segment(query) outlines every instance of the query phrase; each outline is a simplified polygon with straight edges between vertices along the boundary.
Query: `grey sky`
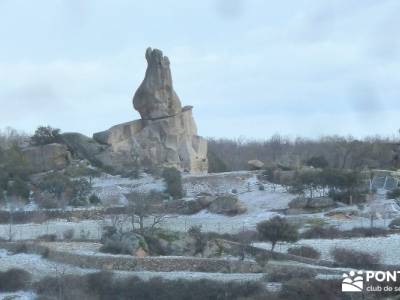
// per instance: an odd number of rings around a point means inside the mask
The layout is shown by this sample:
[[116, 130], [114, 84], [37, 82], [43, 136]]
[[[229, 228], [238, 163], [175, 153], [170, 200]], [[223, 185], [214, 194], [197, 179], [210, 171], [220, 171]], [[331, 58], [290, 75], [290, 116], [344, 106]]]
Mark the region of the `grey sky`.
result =
[[357, 136], [378, 134], [393, 135], [400, 126], [400, 51], [400, 0], [284, 0], [278, 1], [256, 0], [211, 0], [193, 1], [171, 0], [84, 0], [0, 0], [0, 127], [11, 126], [31, 133], [38, 124], [50, 124], [65, 131], [79, 131], [90, 135], [116, 124], [138, 118], [138, 114], [132, 108], [131, 99], [145, 72], [144, 50], [149, 46], [161, 49], [170, 57], [175, 88], [184, 105], [193, 105], [200, 135], [226, 137], [244, 136], [262, 138], [276, 133], [314, 137], [325, 134], [351, 134]]

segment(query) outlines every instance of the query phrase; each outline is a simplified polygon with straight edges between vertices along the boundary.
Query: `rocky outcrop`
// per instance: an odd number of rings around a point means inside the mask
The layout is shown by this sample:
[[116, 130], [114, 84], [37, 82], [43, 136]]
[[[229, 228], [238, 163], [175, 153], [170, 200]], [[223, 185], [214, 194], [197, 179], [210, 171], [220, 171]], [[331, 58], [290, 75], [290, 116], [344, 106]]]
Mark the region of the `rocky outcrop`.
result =
[[73, 151], [73, 154], [83, 159], [87, 159], [89, 160], [103, 152], [106, 148], [105, 146], [100, 144], [94, 140], [82, 134], [78, 133], [63, 133], [61, 136], [62, 141]]
[[134, 108], [139, 111], [142, 119], [113, 126], [108, 130], [94, 134], [93, 138], [99, 143], [108, 146], [108, 150], [98, 157], [106, 164], [110, 164], [117, 169], [125, 169], [132, 165], [140, 165], [146, 168], [161, 167], [175, 167], [182, 171], [193, 173], [203, 173], [208, 171], [207, 150], [207, 141], [201, 137], [197, 135], [197, 128], [193, 118], [191, 106], [181, 107], [181, 103], [173, 88], [169, 61], [160, 50], [148, 48], [146, 52], [146, 58], [148, 63], [145, 78], [133, 97]]
[[294, 209], [308, 209], [306, 208], [313, 209], [320, 209], [330, 207], [335, 205], [335, 203], [333, 199], [329, 197], [316, 197], [310, 198], [302, 197], [298, 197], [296, 198], [295, 198], [288, 204], [289, 208]]
[[53, 143], [48, 145], [27, 147], [22, 150], [25, 157], [29, 166], [30, 171], [33, 173], [37, 173], [44, 172], [52, 170], [60, 170], [66, 167], [69, 163], [71, 159], [71, 155], [68, 149], [65, 145]]
[[249, 167], [253, 170], [259, 170], [263, 168], [264, 167], [264, 163], [259, 160], [252, 160], [248, 161], [248, 163]]
[[300, 196], [301, 197], [297, 197], [291, 200], [288, 205], [290, 209], [303, 209], [307, 207], [308, 203], [308, 199], [306, 197]]
[[209, 211], [213, 213], [219, 214], [230, 215], [230, 216], [245, 213], [247, 209], [246, 208], [239, 200], [236, 196], [228, 194], [224, 195], [222, 195], [217, 197], [210, 205], [208, 208]]
[[173, 88], [172, 78], [170, 68], [170, 63], [168, 57], [164, 56], [160, 50], [148, 48], [146, 51], [146, 58], [148, 65], [143, 82], [141, 84], [137, 90], [133, 98], [133, 102], [134, 108], [140, 113], [142, 120], [155, 119], [174, 116], [180, 113], [182, 109], [180, 100]]
[[115, 167], [126, 165], [126, 162], [132, 162], [137, 159], [142, 166], [147, 167], [159, 166], [174, 167], [186, 172], [196, 173], [207, 172], [208, 165], [206, 156], [207, 150], [207, 144], [206, 140], [196, 135], [197, 130], [192, 115], [190, 108], [173, 117], [155, 120], [138, 120], [114, 126], [105, 132], [96, 133], [93, 138], [99, 142], [109, 146], [114, 158], [109, 158], [115, 163]]
[[101, 238], [101, 242], [103, 245], [99, 250], [106, 253], [121, 254], [127, 254], [140, 257], [147, 256], [148, 248], [147, 244], [144, 238], [140, 235], [133, 232], [119, 232], [114, 227], [109, 226], [104, 228], [103, 234]]
[[329, 197], [316, 197], [309, 199], [308, 204], [307, 206], [310, 208], [314, 208], [316, 209], [321, 208], [325, 208], [330, 207], [335, 205], [335, 203], [333, 199]]
[[145, 77], [135, 94], [133, 98], [134, 108], [141, 114], [141, 119], [116, 125], [105, 131], [96, 133], [90, 138], [78, 133], [66, 133], [61, 136], [62, 140], [68, 147], [75, 157], [89, 160], [95, 165], [117, 173], [127, 174], [139, 166], [143, 168], [152, 170], [167, 167], [175, 167], [180, 170], [192, 173], [206, 173], [208, 169], [207, 152], [207, 140], [197, 135], [197, 128], [192, 113], [192, 106], [186, 106], [182, 108], [181, 103], [173, 88], [169, 60], [160, 50], [148, 48], [146, 52], [146, 57], [148, 64]]

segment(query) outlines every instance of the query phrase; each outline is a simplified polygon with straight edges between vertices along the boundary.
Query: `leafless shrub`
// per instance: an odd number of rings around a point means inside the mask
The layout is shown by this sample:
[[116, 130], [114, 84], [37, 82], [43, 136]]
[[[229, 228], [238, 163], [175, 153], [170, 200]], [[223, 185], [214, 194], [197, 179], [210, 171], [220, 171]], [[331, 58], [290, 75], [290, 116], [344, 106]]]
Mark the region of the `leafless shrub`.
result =
[[361, 269], [374, 269], [378, 267], [380, 263], [380, 255], [376, 253], [373, 254], [365, 252], [348, 249], [340, 248], [334, 248], [331, 250], [331, 254], [335, 261], [337, 263], [341, 266], [346, 267], [351, 267]]
[[314, 248], [310, 246], [300, 246], [296, 247], [292, 247], [287, 250], [288, 253], [293, 255], [300, 256], [313, 259], [319, 259], [321, 255], [319, 251]]
[[275, 269], [268, 273], [266, 277], [267, 277], [268, 281], [275, 282], [282, 282], [297, 278], [308, 279], [314, 278], [317, 274], [314, 270], [301, 268], [285, 267], [281, 267], [276, 269]]

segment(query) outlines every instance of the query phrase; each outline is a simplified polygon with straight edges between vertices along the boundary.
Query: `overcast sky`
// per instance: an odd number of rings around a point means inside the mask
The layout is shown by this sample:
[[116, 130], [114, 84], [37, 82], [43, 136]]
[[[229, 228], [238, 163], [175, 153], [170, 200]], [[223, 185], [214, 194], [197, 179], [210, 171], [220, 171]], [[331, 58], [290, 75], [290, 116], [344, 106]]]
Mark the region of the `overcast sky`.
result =
[[175, 89], [184, 105], [192, 105], [200, 134], [209, 137], [238, 137], [265, 138], [275, 133], [293, 136], [316, 137], [327, 134], [338, 134], [360, 136], [378, 134], [393, 136], [400, 127], [400, 1], [396, 0], [270, 0], [209, 0], [193, 1], [171, 0], [0, 0], [0, 129], [9, 126], [31, 133], [40, 124], [61, 128], [63, 132], [77, 131], [90, 135], [116, 124], [139, 118], [132, 106], [132, 97], [144, 76], [146, 65], [144, 54], [147, 47], [160, 48], [170, 59]]

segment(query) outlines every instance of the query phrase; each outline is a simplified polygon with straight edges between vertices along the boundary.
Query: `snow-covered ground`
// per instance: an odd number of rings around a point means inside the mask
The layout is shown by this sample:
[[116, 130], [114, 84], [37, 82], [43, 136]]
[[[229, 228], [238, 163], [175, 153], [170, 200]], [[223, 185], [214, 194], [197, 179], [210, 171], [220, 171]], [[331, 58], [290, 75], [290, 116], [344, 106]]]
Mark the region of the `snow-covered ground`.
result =
[[185, 174], [182, 181], [183, 183], [183, 187], [186, 192], [188, 197], [193, 197], [200, 193], [220, 194], [229, 193], [235, 190], [239, 193], [247, 191], [250, 189], [254, 189], [254, 186], [257, 181], [256, 177], [256, 173], [247, 171], [234, 171], [236, 172], [216, 173], [212, 174], [194, 175]]
[[19, 292], [7, 293], [0, 293], [0, 300], [35, 300], [37, 297], [35, 293], [34, 292], [20, 291]]
[[97, 270], [84, 269], [54, 262], [45, 259], [39, 255], [22, 253], [16, 254], [12, 254], [3, 249], [0, 249], [0, 271], [5, 271], [12, 268], [20, 268], [34, 275], [35, 279], [39, 279], [48, 276], [56, 276], [62, 274], [85, 274], [97, 271]]
[[[183, 175], [183, 181], [188, 200], [202, 192], [213, 194], [227, 193], [236, 190], [239, 199], [248, 210], [243, 214], [231, 217], [211, 213], [205, 210], [193, 215], [168, 216], [161, 225], [167, 229], [185, 231], [194, 225], [201, 225], [203, 231], [226, 232], [233, 233], [245, 230], [254, 230], [257, 223], [268, 219], [280, 213], [279, 211], [288, 207], [288, 203], [297, 196], [288, 193], [280, 186], [269, 184], [264, 184], [264, 190], [258, 190], [259, 184], [255, 172], [242, 171], [218, 174], [195, 175]], [[84, 220], [77, 222], [69, 222], [65, 220], [54, 220], [41, 224], [17, 224], [11, 226], [12, 240], [34, 239], [45, 234], [55, 234], [61, 239], [65, 230], [74, 229], [75, 238], [85, 238], [97, 240], [101, 237], [103, 226], [111, 224], [110, 218], [103, 220]], [[125, 202], [124, 194], [137, 190], [146, 191], [155, 190], [162, 191], [165, 187], [163, 181], [143, 173], [140, 179], [122, 178], [118, 176], [104, 175], [93, 180], [95, 192], [104, 199], [108, 199], [120, 204]], [[331, 247], [340, 246], [381, 253], [384, 263], [400, 263], [400, 259], [396, 258], [400, 253], [395, 244], [399, 242], [397, 235], [389, 237], [371, 238], [340, 240], [301, 240], [299, 244], [309, 244], [319, 249], [322, 253], [323, 258], [329, 258], [329, 252]], [[347, 218], [328, 217], [323, 213], [315, 213], [307, 214], [287, 215], [288, 218], [299, 224], [307, 223], [311, 224], [318, 219], [326, 224], [330, 224], [342, 230], [346, 230], [356, 227], [370, 227], [370, 218], [359, 216], [352, 216]], [[10, 225], [2, 224], [0, 228], [0, 238], [8, 239], [10, 234]], [[374, 220], [374, 227], [387, 227], [391, 219], [379, 218]], [[284, 252], [286, 246], [282, 246]]]
[[[269, 184], [263, 184], [265, 190], [259, 190], [259, 183], [256, 176], [256, 172], [243, 171], [218, 174], [196, 175], [183, 175], [183, 183], [187, 199], [192, 199], [200, 193], [218, 194], [235, 192], [242, 203], [248, 210], [243, 214], [231, 217], [211, 213], [205, 210], [193, 215], [168, 216], [161, 225], [166, 229], [185, 231], [194, 225], [201, 225], [203, 231], [226, 232], [233, 233], [245, 230], [255, 230], [256, 224], [279, 214], [288, 207], [288, 203], [297, 196], [288, 193], [280, 186]], [[289, 247], [297, 245], [309, 245], [320, 251], [322, 259], [331, 260], [330, 250], [335, 247], [340, 247], [374, 253], [381, 253], [382, 263], [395, 265], [400, 264], [400, 235], [392, 235], [385, 237], [345, 239], [326, 240], [322, 239], [302, 240], [294, 244], [277, 244], [276, 251], [286, 252]], [[64, 220], [52, 220], [42, 224], [18, 224], [10, 226], [5, 224], [0, 226], [0, 238], [8, 239], [11, 234], [13, 240], [35, 239], [39, 236], [47, 234], [56, 234], [60, 240], [67, 229], [74, 229], [76, 238], [99, 240], [101, 236], [103, 226], [111, 224], [111, 218], [103, 220], [86, 220], [71, 222]], [[162, 180], [143, 173], [140, 179], [122, 178], [118, 176], [104, 175], [93, 180], [94, 191], [103, 201], [107, 205], [117, 205], [126, 203], [125, 194], [134, 191], [142, 191], [147, 192], [151, 190], [162, 191], [166, 188]], [[67, 274], [81, 275], [100, 270], [80, 268], [50, 261], [38, 255], [21, 253], [13, 255], [4, 250], [0, 249], [0, 272], [15, 267], [24, 269], [33, 274], [36, 280], [48, 275]], [[191, 272], [134, 272], [120, 271], [115, 273], [119, 276], [135, 275], [145, 280], [155, 277], [161, 277], [167, 279], [186, 279], [193, 280], [204, 279], [230, 281], [247, 281], [262, 280], [264, 274], [235, 274]], [[289, 215], [287, 217], [296, 223], [302, 225], [306, 223], [313, 224], [318, 221], [335, 226], [341, 230], [345, 230], [357, 227], [370, 227], [370, 218], [354, 215], [342, 218], [338, 216], [329, 217], [322, 213]], [[72, 253], [90, 255], [106, 255], [98, 252], [99, 243], [52, 243], [52, 246]], [[0, 300], [8, 296], [17, 295], [17, 299], [32, 300], [35, 295], [30, 292], [19, 292], [12, 294], [0, 294]], [[374, 220], [374, 227], [387, 227], [391, 219], [379, 218]], [[269, 243], [255, 243], [254, 245], [261, 248], [270, 248]], [[377, 212], [381, 207], [387, 208], [386, 201], [384, 205], [373, 207]], [[279, 262], [279, 264], [290, 263], [300, 266], [298, 262]]]
[[[390, 265], [400, 265], [400, 235], [391, 235], [386, 237], [363, 238], [341, 239], [317, 239], [301, 240], [293, 244], [288, 244], [284, 243], [276, 245], [276, 251], [282, 252], [286, 252], [288, 248], [295, 246], [300, 246], [302, 245], [311, 246], [321, 252], [321, 258], [327, 260], [332, 260], [330, 253], [331, 249], [338, 248], [343, 248], [372, 253], [378, 253], [381, 257], [381, 262]], [[255, 243], [252, 245], [265, 249], [270, 249], [270, 243]]]
[[233, 216], [227, 216], [211, 213], [206, 210], [204, 210], [196, 214], [187, 216], [180, 216], [167, 220], [166, 224], [167, 228], [176, 228], [182, 230], [193, 225], [201, 225], [204, 231], [227, 232], [233, 233], [245, 230], [254, 230], [257, 223], [268, 219], [278, 214], [275, 210], [287, 208], [288, 204], [294, 196], [286, 193], [269, 191], [269, 190], [262, 191], [256, 190], [242, 193], [238, 195], [240, 201], [246, 206], [247, 210], [244, 214]]
[[157, 179], [147, 174], [144, 173], [137, 179], [124, 178], [120, 176], [107, 175], [103, 175], [100, 177], [92, 179], [93, 190], [96, 195], [98, 195], [104, 204], [109, 205], [126, 204], [127, 201], [125, 195], [131, 192], [136, 191], [148, 192], [152, 190], [161, 191], [165, 190], [165, 185], [162, 179]]
[[[246, 171], [238, 171], [234, 172], [213, 174], [195, 175], [184, 174], [182, 179], [183, 185], [187, 198], [192, 198], [201, 193], [219, 194], [228, 193], [235, 189], [238, 193], [247, 192], [249, 188], [254, 189], [257, 180], [255, 173]], [[124, 178], [120, 176], [116, 176], [103, 174], [102, 176], [92, 180], [94, 191], [102, 200], [106, 204], [126, 204], [126, 199], [125, 194], [135, 191], [149, 192], [150, 190], [161, 191], [165, 191], [165, 184], [161, 178], [155, 178], [148, 174], [142, 173], [138, 179]]]
[[[281, 187], [268, 184], [264, 184], [265, 190], [259, 190], [256, 174], [249, 172], [234, 172], [228, 173], [198, 176], [184, 175], [185, 188], [189, 198], [200, 192], [208, 192], [214, 194], [236, 190], [240, 200], [247, 209], [246, 213], [232, 217], [211, 213], [205, 210], [193, 215], [168, 216], [162, 223], [163, 228], [179, 231], [185, 231], [194, 225], [201, 225], [203, 231], [226, 232], [233, 233], [245, 230], [254, 230], [258, 222], [268, 219], [275, 215], [279, 214], [279, 210], [287, 208], [289, 203], [295, 196], [288, 193]], [[82, 237], [96, 240], [100, 238], [103, 226], [111, 224], [110, 218], [103, 220], [84, 220], [77, 222], [68, 222], [64, 220], [52, 220], [42, 224], [17, 224], [12, 226], [11, 231], [14, 240], [33, 239], [45, 234], [56, 234], [60, 239], [66, 230], [74, 229], [76, 238]], [[103, 197], [117, 197], [119, 202], [123, 202], [124, 194], [134, 190], [164, 190], [162, 180], [146, 175], [136, 180], [109, 175], [94, 179], [95, 190]], [[347, 218], [326, 217], [323, 212], [313, 214], [306, 214], [288, 215], [287, 217], [300, 224], [307, 222], [313, 223], [313, 219], [319, 219], [326, 223], [337, 227], [342, 230], [350, 229], [354, 227], [370, 227], [370, 220], [366, 217], [354, 216]], [[10, 227], [3, 223], [0, 227], [0, 238], [9, 239]], [[391, 219], [382, 218], [374, 220], [374, 227], [387, 227]]]
[[[282, 188], [265, 185], [265, 191], [258, 190], [256, 174], [249, 172], [234, 172], [215, 175], [192, 176], [184, 175], [184, 184], [189, 199], [199, 192], [208, 192], [214, 194], [230, 192], [235, 189], [241, 202], [247, 207], [247, 212], [241, 215], [231, 217], [210, 213], [204, 210], [194, 215], [169, 216], [161, 225], [169, 230], [185, 231], [194, 225], [202, 225], [203, 231], [228, 232], [237, 232], [248, 229], [255, 229], [256, 224], [277, 214], [270, 210], [285, 209], [294, 196], [284, 192]], [[45, 234], [56, 234], [60, 239], [65, 230], [74, 229], [76, 237], [82, 237], [93, 239], [99, 239], [104, 225], [110, 224], [111, 219], [103, 220], [83, 220], [79, 222], [68, 222], [64, 220], [52, 220], [42, 224], [17, 224], [12, 226], [11, 231], [14, 240], [33, 239]], [[124, 194], [134, 190], [164, 190], [163, 182], [148, 175], [144, 175], [139, 179], [135, 180], [118, 176], [107, 175], [93, 180], [93, 184], [97, 194], [104, 199], [118, 199], [114, 204], [124, 202]], [[8, 239], [10, 231], [9, 225], [3, 224], [0, 228], [0, 238]]]
[[[26, 224], [15, 224], [11, 226], [11, 232], [12, 240], [24, 240], [35, 239], [40, 236], [47, 234], [56, 234], [58, 238], [62, 238], [64, 232], [72, 228], [75, 232], [74, 237], [77, 238], [100, 239], [102, 232], [103, 225], [109, 224], [109, 222], [100, 220], [84, 220], [77, 222], [69, 222], [66, 220], [53, 220], [39, 224], [34, 223]], [[10, 235], [10, 226], [6, 224], [2, 224], [0, 227], [0, 238], [8, 240]]]

